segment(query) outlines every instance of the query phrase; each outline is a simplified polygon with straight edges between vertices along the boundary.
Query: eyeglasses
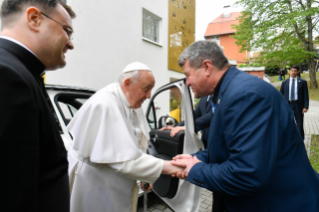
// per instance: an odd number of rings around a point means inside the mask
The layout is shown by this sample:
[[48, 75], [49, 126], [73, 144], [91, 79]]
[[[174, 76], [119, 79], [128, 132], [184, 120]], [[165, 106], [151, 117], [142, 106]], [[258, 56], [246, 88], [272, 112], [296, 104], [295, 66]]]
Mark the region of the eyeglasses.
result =
[[41, 13], [42, 15], [51, 20], [57, 23], [62, 26], [64, 31], [66, 32], [68, 36], [70, 41], [72, 41], [73, 37], [73, 35], [74, 31], [68, 26], [62, 24], [58, 22], [42, 12]]

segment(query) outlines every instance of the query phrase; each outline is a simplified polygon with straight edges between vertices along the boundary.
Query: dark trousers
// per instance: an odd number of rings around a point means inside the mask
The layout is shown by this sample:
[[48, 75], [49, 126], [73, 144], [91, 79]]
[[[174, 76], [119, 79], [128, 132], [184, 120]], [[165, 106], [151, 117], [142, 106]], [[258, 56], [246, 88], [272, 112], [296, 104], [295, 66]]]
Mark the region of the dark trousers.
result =
[[224, 199], [223, 201], [223, 197], [222, 195], [217, 193], [213, 193], [213, 204], [212, 211], [215, 212], [226, 212], [227, 210], [227, 208]]
[[304, 134], [303, 123], [304, 115], [302, 113], [302, 109], [304, 108], [299, 108], [298, 101], [293, 101], [288, 103], [290, 104], [290, 105], [293, 111], [294, 116], [295, 118], [296, 124], [303, 139], [304, 139]]

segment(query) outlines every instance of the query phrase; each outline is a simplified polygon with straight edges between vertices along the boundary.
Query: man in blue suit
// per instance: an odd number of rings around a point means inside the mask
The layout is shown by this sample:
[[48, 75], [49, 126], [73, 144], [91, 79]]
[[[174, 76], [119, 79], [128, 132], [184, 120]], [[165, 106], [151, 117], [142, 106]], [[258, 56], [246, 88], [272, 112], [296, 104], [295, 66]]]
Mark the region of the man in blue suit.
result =
[[[201, 98], [195, 110], [194, 109], [195, 128], [195, 132], [201, 131], [202, 134], [201, 139], [203, 143], [205, 148], [207, 147], [208, 135], [210, 123], [212, 115], [211, 105], [210, 103], [211, 97], [210, 95]], [[174, 137], [179, 131], [184, 131], [185, 129], [184, 124], [185, 126], [184, 121], [181, 121], [176, 127], [168, 126], [164, 127], [159, 131], [166, 130], [171, 130], [170, 136]]]
[[286, 100], [289, 104], [293, 112], [296, 122], [298, 128], [303, 139], [304, 139], [304, 132], [303, 125], [304, 113], [307, 112], [309, 105], [309, 97], [308, 92], [307, 81], [297, 77], [299, 70], [297, 66], [295, 66], [291, 68], [290, 74], [290, 78], [282, 82], [282, 85], [280, 91]]
[[210, 126], [208, 146], [204, 151], [200, 151], [192, 155], [179, 155], [175, 157], [175, 164], [185, 168], [184, 172], [178, 172], [176, 176], [221, 195], [226, 205], [228, 212], [257, 212], [264, 211], [275, 212], [279, 211], [300, 212], [319, 212], [319, 174], [312, 168], [307, 156], [303, 140], [294, 122], [294, 117], [289, 105], [280, 93], [271, 85], [257, 78], [230, 66], [220, 47], [215, 42], [207, 41], [197, 41], [184, 50], [179, 59], [179, 64], [184, 70], [187, 85], [192, 87], [195, 97], [199, 97], [213, 94], [212, 106], [214, 113]]

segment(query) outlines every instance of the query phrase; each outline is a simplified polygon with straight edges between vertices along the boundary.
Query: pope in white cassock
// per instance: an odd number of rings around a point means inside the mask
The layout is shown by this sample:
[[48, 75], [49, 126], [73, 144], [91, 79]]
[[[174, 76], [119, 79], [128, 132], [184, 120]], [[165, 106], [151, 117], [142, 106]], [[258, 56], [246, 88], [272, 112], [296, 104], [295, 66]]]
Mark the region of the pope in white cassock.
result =
[[173, 174], [182, 169], [172, 165], [170, 161], [165, 161], [146, 154], [147, 144], [149, 137], [149, 127], [141, 107], [142, 104], [146, 98], [150, 98], [152, 88], [154, 87], [155, 80], [151, 71], [147, 66], [141, 63], [136, 62], [126, 66], [122, 74], [119, 78], [119, 82], [107, 86], [100, 90], [89, 99], [81, 108], [77, 113], [68, 126], [69, 131], [73, 137], [73, 146], [68, 153], [71, 197], [71, 212], [127, 212], [136, 211], [136, 207], [138, 191], [136, 180], [140, 180], [148, 183], [154, 183], [161, 174]]

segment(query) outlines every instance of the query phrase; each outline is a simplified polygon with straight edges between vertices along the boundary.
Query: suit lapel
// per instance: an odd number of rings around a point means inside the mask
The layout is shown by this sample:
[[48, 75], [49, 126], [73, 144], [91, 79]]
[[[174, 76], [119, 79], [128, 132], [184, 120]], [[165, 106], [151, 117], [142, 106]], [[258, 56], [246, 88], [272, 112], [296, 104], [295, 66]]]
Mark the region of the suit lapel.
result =
[[205, 109], [205, 111], [206, 113], [210, 111], [211, 109], [211, 99], [212, 99], [210, 95], [207, 100], [206, 98]]

